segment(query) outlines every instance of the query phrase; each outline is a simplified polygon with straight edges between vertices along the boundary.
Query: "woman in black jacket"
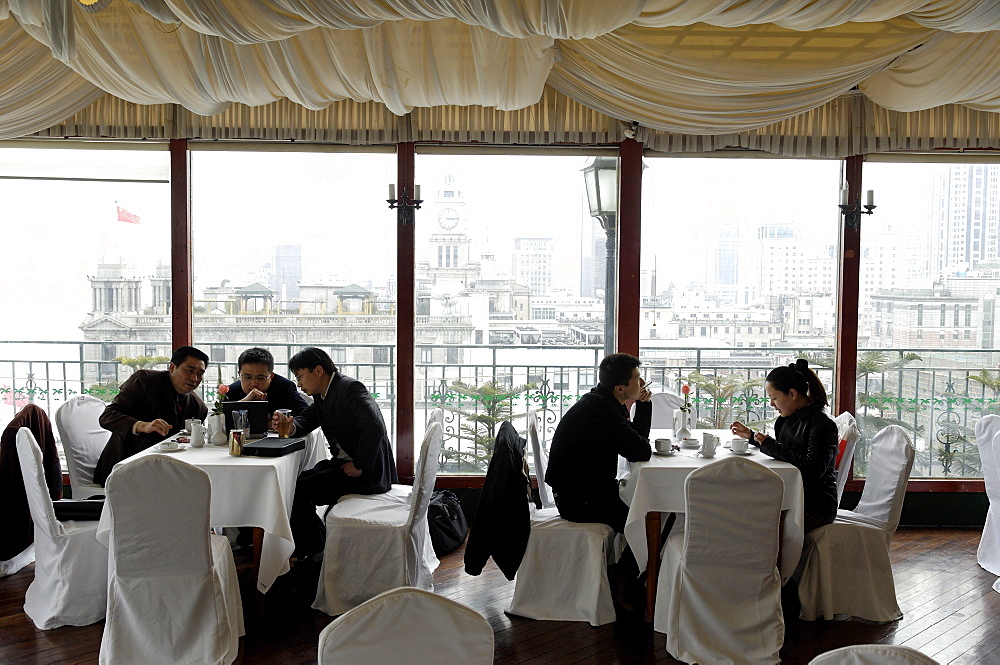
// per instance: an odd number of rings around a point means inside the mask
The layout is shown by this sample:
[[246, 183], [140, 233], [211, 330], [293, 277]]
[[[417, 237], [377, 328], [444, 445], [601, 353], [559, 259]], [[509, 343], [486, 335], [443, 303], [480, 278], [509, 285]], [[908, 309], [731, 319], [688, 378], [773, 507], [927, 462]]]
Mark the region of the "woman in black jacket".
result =
[[836, 424], [824, 410], [828, 403], [826, 392], [819, 378], [804, 359], [799, 359], [794, 363], [776, 368], [767, 375], [765, 387], [771, 406], [780, 414], [775, 423], [773, 438], [762, 433], [752, 431], [738, 420], [731, 425], [732, 432], [738, 436], [750, 439], [764, 453], [776, 459], [788, 462], [799, 469], [803, 480], [805, 523], [805, 532], [833, 522], [838, 508], [835, 461], [838, 445], [838, 433]]

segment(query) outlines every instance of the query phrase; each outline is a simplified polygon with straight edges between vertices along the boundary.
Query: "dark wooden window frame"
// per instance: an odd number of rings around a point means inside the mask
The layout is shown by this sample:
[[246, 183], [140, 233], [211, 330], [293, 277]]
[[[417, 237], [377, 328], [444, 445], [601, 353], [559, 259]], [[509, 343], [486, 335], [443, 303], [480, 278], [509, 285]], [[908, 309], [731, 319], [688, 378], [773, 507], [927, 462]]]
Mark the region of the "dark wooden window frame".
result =
[[[618, 350], [638, 355], [640, 318], [639, 273], [641, 242], [642, 144], [629, 138], [618, 145], [619, 155], [620, 196], [619, 207]], [[397, 403], [396, 454], [400, 479], [406, 483], [413, 478], [414, 449], [415, 283], [415, 237], [413, 224], [403, 224], [401, 215], [397, 221]], [[174, 347], [193, 343], [193, 299], [191, 239], [191, 161], [188, 139], [174, 139], [169, 141], [170, 163], [172, 309], [172, 342]], [[834, 396], [834, 412], [855, 410], [855, 392], [861, 237], [861, 230], [841, 225], [842, 236], [838, 290], [838, 314]], [[951, 479], [915, 479], [909, 481], [907, 492], [986, 492], [983, 480]], [[413, 191], [415, 171], [415, 143], [397, 143], [397, 191]], [[844, 163], [844, 177], [851, 202], [861, 199], [864, 156], [848, 157]], [[477, 488], [483, 485], [483, 476], [439, 476], [438, 487]], [[845, 488], [850, 491], [863, 490], [864, 480], [851, 478]]]

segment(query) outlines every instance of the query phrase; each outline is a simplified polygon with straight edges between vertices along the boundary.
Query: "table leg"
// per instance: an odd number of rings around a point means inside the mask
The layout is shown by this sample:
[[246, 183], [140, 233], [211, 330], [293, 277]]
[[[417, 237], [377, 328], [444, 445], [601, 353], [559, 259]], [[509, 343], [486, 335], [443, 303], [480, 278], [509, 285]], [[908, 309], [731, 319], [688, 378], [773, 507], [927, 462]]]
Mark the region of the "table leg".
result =
[[260, 527], [252, 527], [253, 543], [253, 571], [254, 601], [256, 612], [258, 618], [263, 618], [265, 607], [265, 594], [261, 593], [257, 586], [257, 581], [259, 577], [261, 555], [264, 536], [264, 529]]
[[656, 596], [659, 567], [659, 556], [661, 545], [661, 512], [655, 511], [647, 513], [645, 518], [647, 551], [647, 597], [646, 622], [652, 623]]

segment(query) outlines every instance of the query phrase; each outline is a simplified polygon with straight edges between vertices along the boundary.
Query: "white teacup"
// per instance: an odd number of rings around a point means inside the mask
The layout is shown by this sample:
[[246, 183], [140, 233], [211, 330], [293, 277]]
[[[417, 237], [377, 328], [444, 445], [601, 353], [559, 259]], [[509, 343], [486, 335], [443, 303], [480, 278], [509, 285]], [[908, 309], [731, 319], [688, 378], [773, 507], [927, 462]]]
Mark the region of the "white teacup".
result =
[[672, 439], [666, 438], [657, 438], [654, 443], [656, 452], [661, 453], [667, 453], [671, 452]]
[[188, 433], [193, 433], [195, 425], [201, 424], [201, 420], [194, 418], [190, 418], [185, 421], [185, 428]]
[[743, 454], [747, 452], [749, 447], [749, 443], [747, 439], [741, 438], [733, 438], [731, 442], [731, 449], [733, 453]]

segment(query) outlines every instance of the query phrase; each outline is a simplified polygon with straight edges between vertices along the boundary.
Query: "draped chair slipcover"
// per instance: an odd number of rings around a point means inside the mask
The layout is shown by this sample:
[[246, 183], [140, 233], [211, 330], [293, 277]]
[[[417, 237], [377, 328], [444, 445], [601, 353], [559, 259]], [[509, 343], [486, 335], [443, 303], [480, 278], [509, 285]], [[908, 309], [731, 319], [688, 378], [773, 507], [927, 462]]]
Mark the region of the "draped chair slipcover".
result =
[[784, 484], [777, 474], [762, 465], [744, 458], [728, 457], [692, 471], [685, 481], [685, 529], [666, 538], [658, 584], [653, 629], [667, 634], [666, 652], [684, 662], [722, 664], [779, 663], [778, 654], [784, 639], [784, 625], [780, 600], [781, 579], [777, 568], [779, 548], [779, 524]]
[[109, 528], [97, 535], [110, 551], [107, 619], [101, 644], [99, 663], [170, 664], [181, 663], [230, 664], [236, 659], [244, 625], [239, 583], [228, 538], [210, 534], [211, 480], [206, 472], [175, 457], [148, 455], [117, 467], [108, 478], [105, 510], [111, 511]]
[[484, 617], [470, 608], [455, 601], [421, 589], [403, 587], [386, 591], [366, 601], [334, 620], [319, 634], [318, 665], [384, 665], [388, 663], [406, 663], [410, 665], [489, 665], [493, 663], [494, 651], [493, 629]]
[[[981, 567], [995, 575], [1000, 575], [1000, 466], [998, 466], [998, 446], [1000, 446], [1000, 416], [991, 414], [981, 417], [975, 427], [976, 442], [978, 447], [989, 506], [977, 555], [977, 559]], [[1000, 589], [1000, 579], [996, 585]]]
[[508, 613], [535, 619], [589, 622], [593, 627], [615, 622], [616, 616], [607, 575], [607, 565], [615, 560], [615, 532], [610, 526], [603, 524], [570, 522], [561, 518], [552, 498], [551, 489], [544, 482], [547, 458], [539, 440], [536, 415], [533, 411], [528, 418], [528, 440], [532, 450], [536, 475], [543, 508], [537, 511], [531, 504], [530, 533], [525, 552], [515, 577], [515, 590]]
[[832, 650], [818, 656], [809, 662], [809, 665], [939, 665], [937, 661], [912, 648], [899, 645], [871, 644], [863, 644], [844, 647]]
[[90, 395], [79, 395], [65, 402], [56, 412], [55, 420], [65, 452], [73, 499], [84, 499], [94, 495], [104, 493], [104, 488], [92, 481], [96, 464], [112, 432], [100, 427], [99, 418], [106, 406], [103, 401]]
[[108, 573], [108, 551], [94, 538], [98, 523], [94, 521], [58, 521], [45, 482], [41, 450], [29, 428], [21, 428], [17, 434], [17, 451], [34, 530], [35, 566], [34, 577], [25, 594], [24, 610], [38, 629], [45, 630], [67, 625], [81, 626], [95, 623], [105, 617]]
[[796, 573], [802, 620], [855, 618], [877, 622], [893, 621], [902, 617], [896, 598], [889, 553], [892, 536], [898, 524], [907, 482], [914, 458], [914, 447], [909, 437], [901, 427], [893, 425], [882, 429], [873, 439], [868, 474], [859, 510], [864, 512], [840, 511], [835, 522], [806, 533], [802, 557]]
[[893, 425], [882, 429], [873, 439], [865, 483], [859, 503], [853, 510], [839, 509], [836, 517], [837, 521], [865, 524], [877, 527], [885, 533], [887, 546], [899, 523], [906, 487], [916, 451], [909, 436], [901, 427]]
[[394, 492], [372, 495], [349, 495], [342, 497], [326, 516], [327, 537], [317, 593], [312, 607], [331, 615], [339, 615], [387, 590], [403, 586], [433, 590], [433, 572], [439, 564], [432, 547], [427, 517], [427, 511], [435, 481], [442, 442], [441, 423], [433, 422], [427, 427], [416, 466], [412, 492], [407, 496]]

